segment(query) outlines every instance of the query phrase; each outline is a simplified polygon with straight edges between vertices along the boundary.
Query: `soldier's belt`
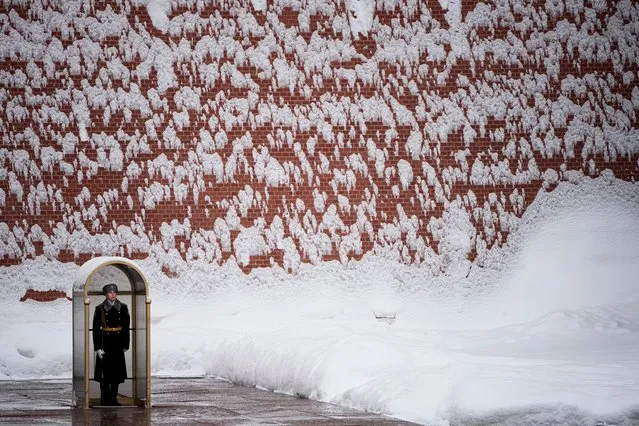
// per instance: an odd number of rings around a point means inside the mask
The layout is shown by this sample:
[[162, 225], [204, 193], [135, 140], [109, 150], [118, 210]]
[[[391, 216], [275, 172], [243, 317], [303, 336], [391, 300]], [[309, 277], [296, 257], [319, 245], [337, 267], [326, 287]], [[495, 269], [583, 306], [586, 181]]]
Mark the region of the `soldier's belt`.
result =
[[117, 332], [122, 330], [122, 327], [118, 326], [120, 327], [101, 327], [102, 332], [103, 331], [110, 332]]

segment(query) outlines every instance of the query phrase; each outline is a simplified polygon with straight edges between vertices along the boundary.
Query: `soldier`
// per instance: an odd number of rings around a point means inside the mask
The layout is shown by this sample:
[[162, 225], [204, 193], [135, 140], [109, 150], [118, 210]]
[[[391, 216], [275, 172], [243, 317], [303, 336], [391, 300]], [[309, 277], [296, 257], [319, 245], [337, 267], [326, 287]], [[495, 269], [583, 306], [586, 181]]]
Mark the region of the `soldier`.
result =
[[119, 406], [117, 399], [119, 384], [124, 382], [127, 377], [125, 358], [124, 353], [129, 349], [130, 339], [130, 317], [127, 305], [121, 302], [117, 298], [118, 289], [116, 284], [107, 284], [102, 289], [106, 299], [96, 307], [93, 320], [93, 340], [96, 357], [94, 380], [100, 382], [101, 398], [101, 405], [108, 405]]

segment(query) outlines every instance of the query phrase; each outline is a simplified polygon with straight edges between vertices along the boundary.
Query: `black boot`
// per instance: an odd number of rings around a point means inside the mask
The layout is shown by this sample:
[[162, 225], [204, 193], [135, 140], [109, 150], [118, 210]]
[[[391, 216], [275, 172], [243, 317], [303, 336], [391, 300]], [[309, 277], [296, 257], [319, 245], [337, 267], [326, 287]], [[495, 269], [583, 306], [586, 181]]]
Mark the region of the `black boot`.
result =
[[111, 405], [115, 406], [119, 406], [121, 405], [117, 400], [118, 391], [119, 385], [118, 383], [112, 383], [110, 386]]
[[100, 405], [103, 406], [107, 405], [107, 402], [109, 398], [108, 386], [109, 385], [103, 382], [100, 382]]

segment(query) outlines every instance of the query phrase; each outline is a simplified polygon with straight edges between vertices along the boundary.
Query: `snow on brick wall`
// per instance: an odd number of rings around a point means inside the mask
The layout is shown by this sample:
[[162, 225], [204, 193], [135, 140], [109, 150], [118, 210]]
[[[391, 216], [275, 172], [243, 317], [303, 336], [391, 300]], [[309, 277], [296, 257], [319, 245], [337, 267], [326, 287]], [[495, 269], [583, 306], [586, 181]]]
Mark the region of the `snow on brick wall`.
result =
[[619, 178], [633, 181], [639, 177], [639, 140], [637, 114], [639, 107], [639, 4], [632, 1], [510, 2], [353, 0], [195, 1], [181, 0], [67, 1], [63, 2], [7, 0], [0, 3], [0, 213], [0, 265], [14, 264], [36, 256], [80, 263], [96, 255], [153, 256], [168, 274], [178, 274], [190, 264], [236, 262], [244, 271], [277, 264], [294, 273], [302, 262], [351, 261], [371, 253], [422, 266], [428, 275], [464, 273], [471, 261], [480, 264], [487, 249], [507, 242], [509, 229], [540, 190], [551, 191], [558, 182], [610, 170]]

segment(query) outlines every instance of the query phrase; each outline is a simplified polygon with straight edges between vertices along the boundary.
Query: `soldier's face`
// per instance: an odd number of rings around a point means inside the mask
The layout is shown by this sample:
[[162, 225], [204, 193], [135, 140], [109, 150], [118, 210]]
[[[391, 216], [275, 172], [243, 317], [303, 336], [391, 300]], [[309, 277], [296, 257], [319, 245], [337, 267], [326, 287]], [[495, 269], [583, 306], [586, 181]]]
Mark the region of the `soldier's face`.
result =
[[114, 301], [117, 297], [117, 293], [114, 291], [111, 291], [107, 292], [106, 296], [109, 301]]

